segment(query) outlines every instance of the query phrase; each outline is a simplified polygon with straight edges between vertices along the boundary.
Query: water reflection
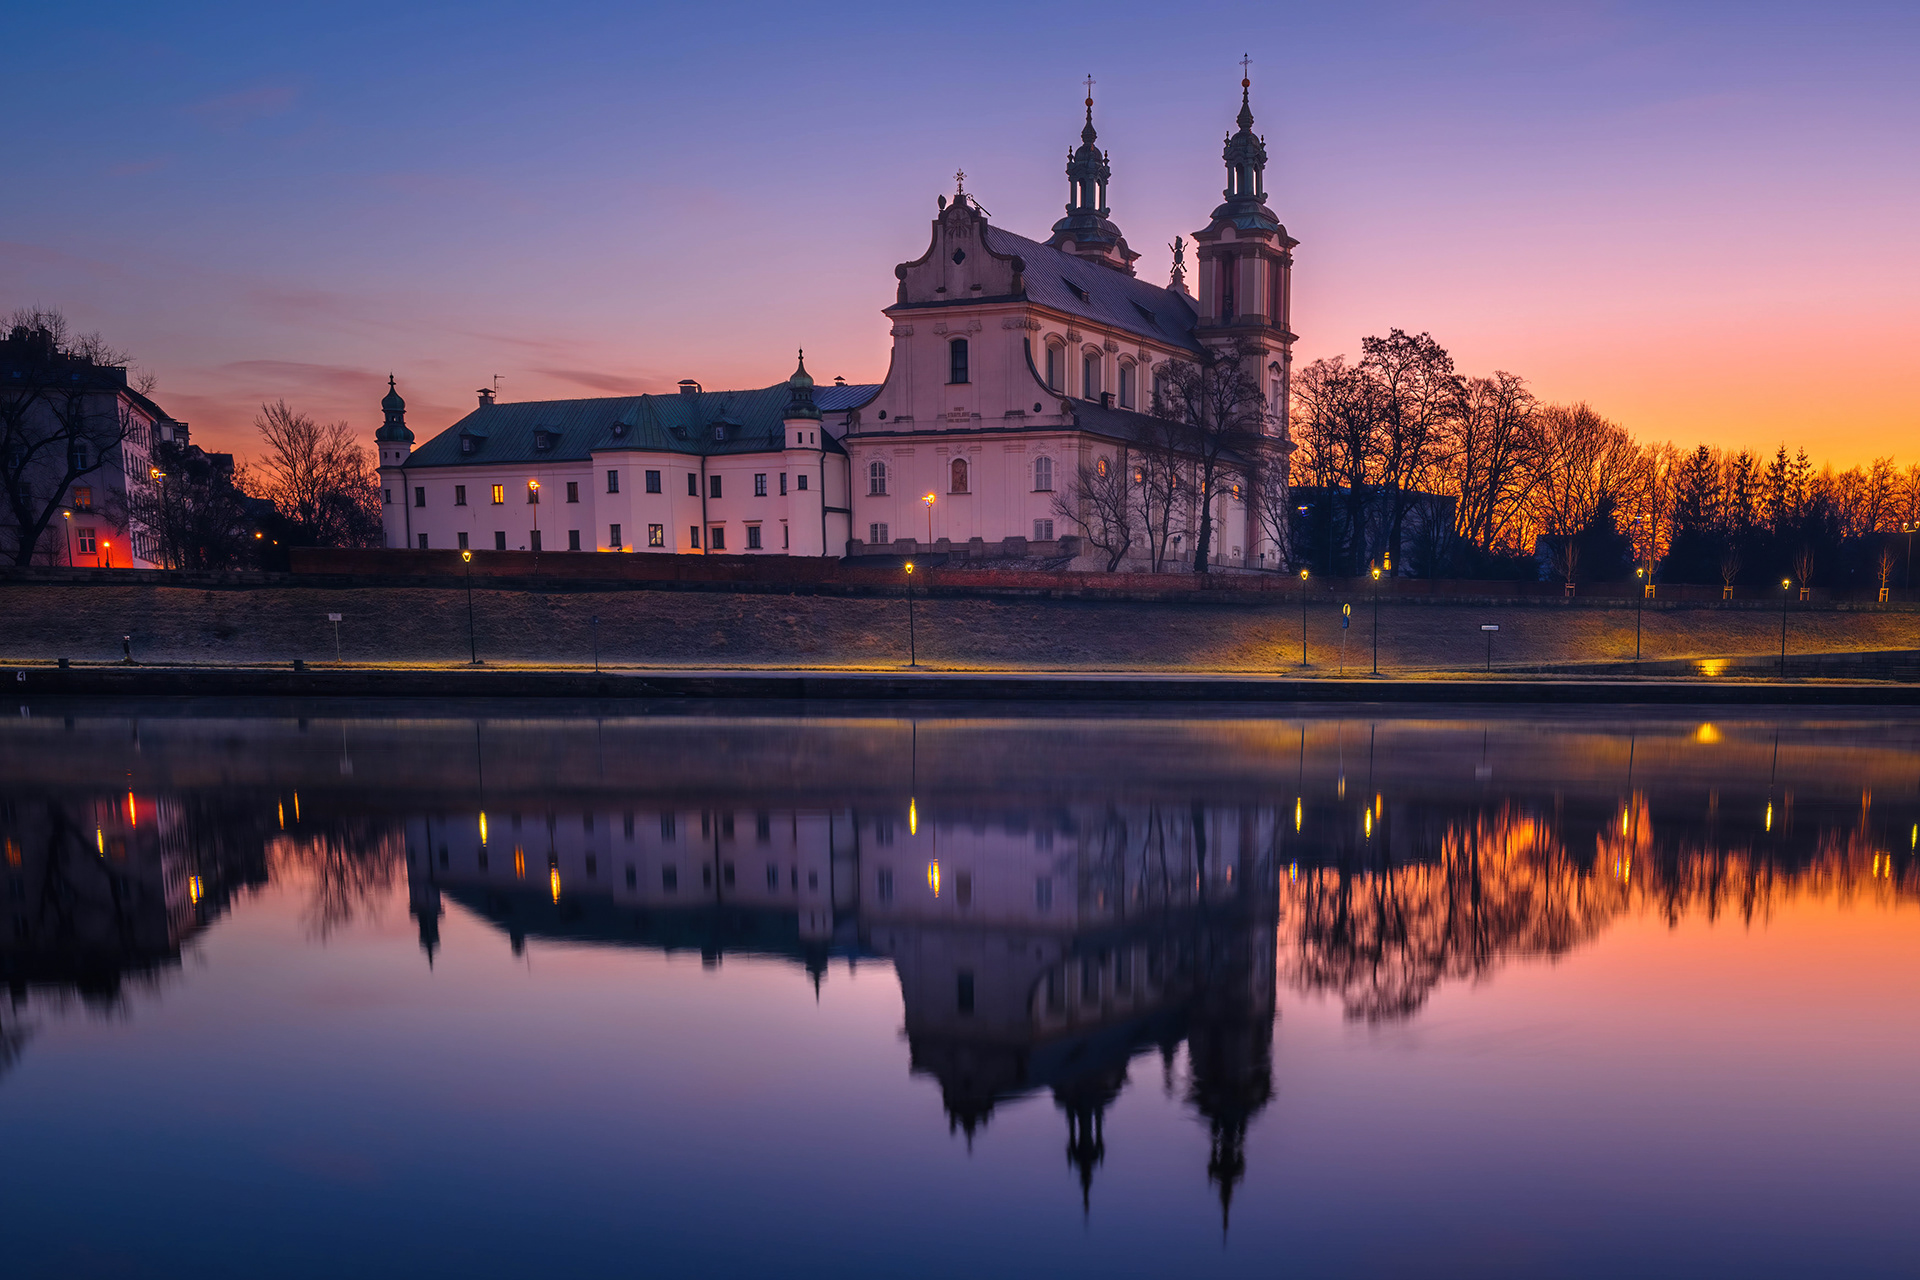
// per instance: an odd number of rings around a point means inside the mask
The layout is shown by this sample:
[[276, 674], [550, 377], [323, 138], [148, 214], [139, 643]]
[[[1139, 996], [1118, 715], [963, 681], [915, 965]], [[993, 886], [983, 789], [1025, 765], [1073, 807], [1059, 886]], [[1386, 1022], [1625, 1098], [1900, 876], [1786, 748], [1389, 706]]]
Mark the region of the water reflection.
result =
[[308, 935], [322, 943], [403, 887], [426, 964], [435, 962], [450, 909], [489, 922], [516, 955], [535, 942], [695, 954], [710, 968], [743, 954], [789, 961], [817, 993], [837, 965], [890, 964], [904, 1003], [906, 1069], [935, 1083], [949, 1129], [971, 1146], [1010, 1100], [1045, 1095], [1062, 1115], [1064, 1155], [1086, 1206], [1105, 1156], [1109, 1113], [1139, 1071], [1152, 1071], [1210, 1134], [1205, 1175], [1226, 1218], [1246, 1170], [1246, 1136], [1275, 1096], [1273, 1047], [1280, 990], [1330, 998], [1361, 1023], [1414, 1019], [1442, 984], [1486, 981], [1505, 965], [1572, 952], [1629, 915], [1761, 922], [1788, 898], [1913, 899], [1920, 828], [1911, 730], [1892, 720], [1687, 723], [1450, 719], [1000, 720], [646, 717], [617, 720], [473, 720], [89, 719], [10, 721], [0, 733], [0, 819], [10, 920], [0, 957], [12, 1001], [0, 1029], [0, 1069], [26, 1049], [33, 1016], [69, 1001], [110, 1008], [176, 970], [196, 935], [270, 877], [308, 886]]

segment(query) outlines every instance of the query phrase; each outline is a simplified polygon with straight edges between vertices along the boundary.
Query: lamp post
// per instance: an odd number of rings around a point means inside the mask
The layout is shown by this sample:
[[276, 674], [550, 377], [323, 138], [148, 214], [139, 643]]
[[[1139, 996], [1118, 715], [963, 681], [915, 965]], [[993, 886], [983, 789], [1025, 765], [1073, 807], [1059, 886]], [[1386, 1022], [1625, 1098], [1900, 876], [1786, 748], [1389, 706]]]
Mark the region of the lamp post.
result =
[[1908, 522], [1903, 522], [1902, 530], [1907, 535], [1907, 552], [1905, 578], [1905, 587], [1910, 590], [1912, 583], [1911, 579], [1913, 536], [1916, 531], [1920, 531], [1920, 524]]
[[1644, 582], [1646, 571], [1641, 567], [1636, 567], [1636, 582], [1638, 590], [1638, 595], [1636, 607], [1636, 646], [1635, 659], [1637, 663], [1641, 658], [1642, 646], [1642, 621], [1645, 592]]
[[1372, 661], [1373, 665], [1372, 674], [1378, 676], [1378, 639], [1379, 617], [1379, 589], [1382, 572], [1380, 567], [1375, 566], [1371, 573], [1374, 588], [1373, 631], [1372, 641], [1373, 655]]
[[474, 616], [471, 579], [471, 568], [472, 554], [471, 550], [462, 550], [462, 558], [465, 570], [467, 598], [469, 617], [470, 665], [480, 665], [480, 661], [477, 657], [477, 642], [475, 638]]
[[1307, 614], [1306, 607], [1307, 585], [1309, 577], [1309, 570], [1303, 567], [1299, 574], [1302, 585], [1300, 594], [1301, 602], [1301, 631], [1302, 651], [1301, 664], [1303, 668], [1308, 665], [1307, 660]]
[[[928, 537], [927, 544], [930, 553], [933, 546], [933, 511], [936, 500], [936, 494], [930, 491], [924, 495], [922, 500], [925, 505], [928, 523]], [[912, 566], [909, 566], [909, 574]]]
[[1782, 585], [1781, 642], [1780, 648], [1779, 671], [1780, 676], [1783, 680], [1785, 676], [1788, 601], [1790, 596], [1791, 578], [1783, 578]]
[[539, 500], [540, 484], [536, 477], [528, 480], [529, 503], [535, 507], [533, 515], [533, 545], [530, 549], [538, 553], [539, 517]]
[[71, 517], [73, 511], [63, 508], [62, 514], [66, 535], [66, 548], [68, 552], [68, 568], [74, 567]]
[[917, 666], [917, 654], [914, 619], [914, 610], [912, 586], [912, 576], [915, 567], [913, 562], [910, 560], [905, 563], [906, 589], [909, 617], [910, 667]]

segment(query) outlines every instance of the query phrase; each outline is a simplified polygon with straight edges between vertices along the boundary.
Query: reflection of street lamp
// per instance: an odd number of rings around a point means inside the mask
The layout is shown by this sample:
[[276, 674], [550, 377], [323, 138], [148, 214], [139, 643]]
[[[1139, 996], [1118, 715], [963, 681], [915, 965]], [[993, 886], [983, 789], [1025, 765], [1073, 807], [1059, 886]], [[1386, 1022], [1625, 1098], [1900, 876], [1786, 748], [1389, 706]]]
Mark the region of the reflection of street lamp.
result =
[[1309, 577], [1309, 570], [1303, 567], [1300, 571], [1299, 576], [1302, 584], [1300, 596], [1301, 600], [1302, 644], [1302, 651], [1301, 664], [1304, 668], [1307, 664], [1307, 614], [1306, 607], [1307, 585]]
[[936, 499], [936, 494], [930, 491], [922, 499], [926, 509], [928, 521], [928, 548], [930, 552], [933, 544], [933, 510]]
[[915, 567], [910, 559], [904, 565], [909, 618], [910, 662], [910, 666], [917, 666], [917, 655], [914, 622], [914, 611], [912, 587], [912, 577]]
[[1373, 675], [1378, 676], [1378, 635], [1379, 613], [1379, 588], [1382, 572], [1379, 567], [1374, 567], [1371, 572], [1374, 587], [1373, 648]]
[[1636, 582], [1639, 589], [1636, 610], [1636, 647], [1635, 660], [1639, 661], [1641, 657], [1641, 632], [1644, 600], [1646, 592], [1644, 585], [1640, 585], [1644, 580], [1646, 573], [1644, 568], [1636, 567]]
[[462, 558], [465, 568], [467, 599], [469, 611], [470, 665], [479, 665], [477, 654], [477, 642], [475, 638], [474, 617], [471, 578], [472, 551], [463, 549]]

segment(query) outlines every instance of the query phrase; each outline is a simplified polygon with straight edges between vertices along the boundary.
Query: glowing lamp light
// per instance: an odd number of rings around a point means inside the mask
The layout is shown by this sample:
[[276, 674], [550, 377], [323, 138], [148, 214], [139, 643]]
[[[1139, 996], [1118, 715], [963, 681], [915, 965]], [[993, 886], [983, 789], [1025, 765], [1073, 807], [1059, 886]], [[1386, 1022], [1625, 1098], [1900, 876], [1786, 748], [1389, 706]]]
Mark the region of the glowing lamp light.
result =
[[915, 569], [915, 564], [911, 561], [906, 561], [904, 567], [906, 574], [911, 575]]
[[104, 857], [104, 836], [102, 828], [96, 828], [96, 845], [100, 856]]
[[936, 502], [936, 495], [932, 492], [928, 492], [922, 499], [924, 503], [930, 507]]
[[935, 898], [939, 898], [941, 876], [940, 867], [937, 859], [930, 861], [928, 867], [927, 878], [929, 886]]
[[560, 874], [557, 868], [551, 868], [549, 875], [549, 884], [552, 901], [557, 904], [561, 895], [561, 883]]
[[1765, 812], [1764, 827], [1765, 831], [1770, 832], [1773, 820], [1773, 805], [1769, 801]]
[[486, 813], [480, 812], [478, 818], [478, 828], [480, 841], [484, 846], [488, 841], [488, 827]]
[[1303, 582], [1309, 579], [1309, 570], [1306, 568], [1301, 568], [1299, 575]]
[[909, 808], [909, 825], [910, 835], [917, 835], [917, 806], [914, 799], [910, 797]]
[[1722, 741], [1722, 734], [1712, 723], [1703, 723], [1695, 732], [1695, 740], [1699, 743], [1709, 745]]
[[197, 875], [189, 878], [188, 887], [191, 902], [197, 905], [202, 899], [204, 892], [202, 879]]
[[1300, 832], [1302, 828], [1303, 806], [1303, 802], [1302, 798], [1297, 797], [1294, 813], [1294, 822], [1296, 833]]
[[285, 806], [284, 801], [278, 801], [276, 804], [277, 817], [279, 829], [284, 831], [286, 826], [285, 815]]
[[130, 790], [127, 795], [128, 826], [137, 826], [137, 810], [133, 792]]

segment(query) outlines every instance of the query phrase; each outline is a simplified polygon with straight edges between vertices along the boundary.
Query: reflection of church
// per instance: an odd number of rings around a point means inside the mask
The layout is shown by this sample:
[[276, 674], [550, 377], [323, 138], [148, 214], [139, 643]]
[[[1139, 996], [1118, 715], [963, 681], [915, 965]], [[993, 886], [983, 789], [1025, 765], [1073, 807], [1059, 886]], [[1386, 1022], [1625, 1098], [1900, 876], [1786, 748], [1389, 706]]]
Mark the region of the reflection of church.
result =
[[912, 1070], [937, 1080], [951, 1127], [972, 1141], [1002, 1102], [1047, 1092], [1067, 1117], [1067, 1154], [1086, 1196], [1105, 1153], [1105, 1116], [1141, 1053], [1156, 1052], [1170, 1078], [1182, 1043], [1186, 1045], [1186, 1097], [1212, 1131], [1208, 1171], [1226, 1207], [1244, 1171], [1243, 1138], [1272, 1093], [1270, 1053], [1275, 1004], [1277, 822], [1271, 811], [1152, 806], [923, 813], [911, 799], [903, 811], [707, 808], [475, 814], [460, 819], [414, 818], [407, 827], [410, 897], [429, 956], [437, 945], [443, 894], [497, 924], [517, 950], [528, 937], [694, 951], [716, 966], [728, 952], [791, 958], [820, 980], [830, 958], [888, 957], [900, 979]]

